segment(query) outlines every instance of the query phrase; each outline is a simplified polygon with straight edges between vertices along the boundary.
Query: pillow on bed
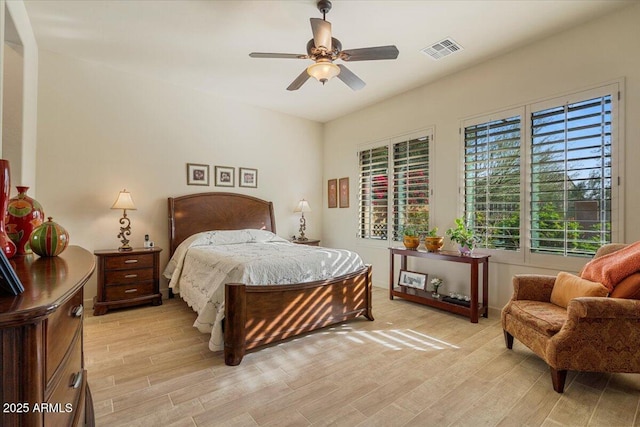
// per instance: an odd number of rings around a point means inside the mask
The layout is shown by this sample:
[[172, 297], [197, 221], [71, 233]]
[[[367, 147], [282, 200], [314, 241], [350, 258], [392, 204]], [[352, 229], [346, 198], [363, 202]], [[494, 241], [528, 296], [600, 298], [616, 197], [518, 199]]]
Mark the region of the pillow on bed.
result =
[[222, 245], [236, 244], [253, 243], [282, 242], [288, 242], [288, 241], [267, 230], [251, 229], [246, 229], [242, 230], [222, 230], [210, 231], [197, 234], [198, 238], [190, 244], [190, 247], [197, 246]]
[[171, 281], [174, 271], [181, 268], [181, 264], [189, 248], [197, 246], [212, 246], [251, 243], [265, 243], [269, 242], [278, 243], [292, 243], [267, 230], [251, 229], [246, 229], [242, 230], [220, 230], [201, 232], [193, 235], [184, 240], [176, 249], [162, 275]]

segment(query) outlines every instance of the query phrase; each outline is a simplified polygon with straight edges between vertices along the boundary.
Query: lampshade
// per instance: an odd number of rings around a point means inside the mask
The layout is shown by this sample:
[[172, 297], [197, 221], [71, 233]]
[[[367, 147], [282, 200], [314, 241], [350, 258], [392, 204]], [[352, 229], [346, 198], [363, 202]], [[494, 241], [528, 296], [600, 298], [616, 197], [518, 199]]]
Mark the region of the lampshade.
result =
[[336, 65], [329, 61], [320, 61], [312, 65], [307, 68], [307, 72], [308, 74], [324, 84], [330, 79], [336, 76], [340, 73], [340, 68]]
[[120, 192], [117, 199], [110, 209], [137, 210], [130, 194], [126, 189]]
[[301, 213], [307, 212], [311, 212], [311, 209], [309, 204], [305, 199], [301, 199], [294, 211], [295, 212], [303, 212]]

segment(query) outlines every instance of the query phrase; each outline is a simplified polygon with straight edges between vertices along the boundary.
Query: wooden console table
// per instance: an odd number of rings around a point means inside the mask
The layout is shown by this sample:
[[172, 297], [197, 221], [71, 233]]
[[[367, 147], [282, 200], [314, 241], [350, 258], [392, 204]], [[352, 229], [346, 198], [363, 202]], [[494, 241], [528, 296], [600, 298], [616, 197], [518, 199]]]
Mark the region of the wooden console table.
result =
[[[442, 309], [469, 317], [472, 323], [477, 323], [479, 315], [488, 318], [488, 285], [489, 255], [475, 254], [468, 256], [462, 256], [453, 251], [430, 252], [422, 250], [411, 250], [403, 248], [389, 248], [390, 258], [389, 298], [393, 300], [394, 296], [418, 303]], [[470, 268], [470, 287], [471, 299], [469, 307], [447, 302], [440, 299], [433, 298], [429, 292], [411, 288], [406, 288], [407, 292], [396, 286], [395, 268], [395, 255], [400, 255], [400, 270], [407, 270], [407, 257], [415, 257], [469, 264]], [[478, 265], [483, 264], [482, 275], [482, 303], [479, 302], [479, 272]]]

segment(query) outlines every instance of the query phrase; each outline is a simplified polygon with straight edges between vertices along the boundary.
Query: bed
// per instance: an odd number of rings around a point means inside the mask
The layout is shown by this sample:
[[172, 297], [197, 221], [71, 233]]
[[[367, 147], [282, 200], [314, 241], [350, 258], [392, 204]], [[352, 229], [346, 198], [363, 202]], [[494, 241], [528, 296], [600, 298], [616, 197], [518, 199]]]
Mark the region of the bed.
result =
[[[257, 347], [285, 340], [298, 335], [361, 316], [373, 321], [371, 298], [372, 294], [371, 265], [363, 265], [354, 271], [335, 277], [304, 283], [247, 285], [242, 283], [224, 283], [223, 351], [225, 363], [232, 366], [239, 365], [246, 352]], [[172, 263], [175, 251], [183, 251], [186, 244], [197, 235], [202, 235], [213, 230], [260, 230], [275, 233], [275, 221], [272, 203], [253, 197], [234, 193], [211, 192], [168, 198], [170, 253]], [[294, 245], [287, 242], [289, 246], [298, 246], [307, 250], [323, 250], [304, 245]]]

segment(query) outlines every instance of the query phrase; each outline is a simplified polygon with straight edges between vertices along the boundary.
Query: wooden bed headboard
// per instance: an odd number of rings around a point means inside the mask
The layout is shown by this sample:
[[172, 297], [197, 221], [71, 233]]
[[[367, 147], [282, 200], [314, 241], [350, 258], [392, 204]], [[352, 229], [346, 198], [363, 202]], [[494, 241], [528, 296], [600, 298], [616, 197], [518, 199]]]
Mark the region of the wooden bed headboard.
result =
[[200, 232], [214, 230], [257, 229], [264, 229], [275, 233], [275, 220], [272, 202], [241, 194], [221, 192], [208, 192], [168, 198], [170, 257], [180, 243], [193, 234]]

